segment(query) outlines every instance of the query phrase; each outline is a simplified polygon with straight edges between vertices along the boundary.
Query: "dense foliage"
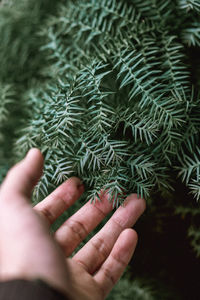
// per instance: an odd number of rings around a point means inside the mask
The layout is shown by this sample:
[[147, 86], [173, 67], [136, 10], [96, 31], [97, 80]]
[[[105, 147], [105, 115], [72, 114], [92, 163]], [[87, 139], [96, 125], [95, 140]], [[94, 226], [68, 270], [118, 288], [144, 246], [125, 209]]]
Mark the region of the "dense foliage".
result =
[[199, 231], [195, 216], [200, 215], [199, 208], [189, 203], [174, 203], [173, 192], [178, 177], [192, 195], [191, 201], [200, 200], [200, 61], [199, 57], [200, 37], [200, 0], [194, 0], [72, 0], [52, 0], [34, 1], [0, 0], [0, 65], [0, 182], [3, 179], [8, 169], [13, 163], [22, 158], [31, 146], [40, 148], [45, 157], [45, 167], [43, 176], [34, 191], [33, 202], [39, 201], [55, 187], [72, 175], [82, 177], [86, 187], [85, 199], [96, 199], [101, 188], [109, 189], [115, 206], [121, 204], [128, 193], [135, 192], [144, 197], [155, 208], [154, 193], [159, 193], [173, 209], [173, 213], [189, 218], [188, 231], [196, 254], [200, 255]]

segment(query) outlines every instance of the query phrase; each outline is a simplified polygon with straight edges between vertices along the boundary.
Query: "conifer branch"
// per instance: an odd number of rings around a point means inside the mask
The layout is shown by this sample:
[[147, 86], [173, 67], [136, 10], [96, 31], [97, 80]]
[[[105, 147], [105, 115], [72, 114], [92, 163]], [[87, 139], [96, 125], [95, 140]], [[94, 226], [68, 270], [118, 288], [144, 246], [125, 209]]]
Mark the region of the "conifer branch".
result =
[[14, 102], [13, 98], [15, 94], [15, 93], [12, 86], [7, 84], [5, 85], [4, 85], [0, 83], [0, 127], [2, 127], [8, 119], [9, 114], [9, 110], [10, 104]]
[[200, 46], [200, 33], [199, 22], [193, 22], [190, 28], [187, 28], [183, 30], [182, 35], [183, 42], [187, 44], [189, 47], [194, 46]]
[[144, 1], [140, 0], [132, 0], [132, 1], [136, 6], [139, 10], [141, 12], [142, 16], [147, 17], [157, 22], [158, 20], [162, 24], [166, 21], [169, 15], [172, 14], [173, 3], [169, 0], [148, 0]]
[[181, 9], [185, 9], [187, 11], [185, 12], [190, 12], [192, 10], [199, 12], [200, 12], [200, 4], [199, 0], [179, 0], [179, 4]]
[[195, 148], [197, 149], [193, 149], [193, 153], [189, 155], [183, 154], [183, 156], [178, 159], [181, 159], [182, 161], [182, 167], [179, 173], [179, 176], [182, 176], [183, 181], [184, 181], [188, 184], [193, 174], [194, 177], [196, 182], [199, 182], [200, 174], [200, 149], [196, 147]]

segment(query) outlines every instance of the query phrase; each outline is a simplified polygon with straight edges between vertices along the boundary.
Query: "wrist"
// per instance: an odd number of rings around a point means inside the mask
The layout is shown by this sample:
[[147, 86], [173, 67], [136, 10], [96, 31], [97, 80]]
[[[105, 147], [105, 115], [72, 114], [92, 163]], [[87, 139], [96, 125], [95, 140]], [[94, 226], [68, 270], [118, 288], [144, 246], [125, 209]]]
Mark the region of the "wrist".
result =
[[3, 299], [11, 299], [9, 300], [23, 299], [38, 300], [42, 299], [57, 300], [57, 299], [61, 300], [65, 300], [69, 299], [66, 295], [59, 290], [54, 288], [45, 281], [44, 280], [39, 278], [39, 279], [30, 280], [20, 279], [16, 279], [0, 282], [0, 298]]

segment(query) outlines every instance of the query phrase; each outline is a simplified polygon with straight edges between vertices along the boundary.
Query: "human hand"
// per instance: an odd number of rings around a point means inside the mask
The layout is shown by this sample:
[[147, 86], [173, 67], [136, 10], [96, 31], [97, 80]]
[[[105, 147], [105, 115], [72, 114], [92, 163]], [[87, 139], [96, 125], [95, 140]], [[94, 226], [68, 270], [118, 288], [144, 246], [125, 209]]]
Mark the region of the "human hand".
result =
[[131, 228], [145, 209], [145, 203], [143, 199], [138, 199], [135, 194], [130, 195], [127, 199], [124, 207], [120, 207], [101, 230], [72, 258], [68, 258], [80, 243], [103, 219], [112, 209], [112, 204], [108, 202], [107, 193], [101, 193], [101, 201], [95, 204], [86, 203], [81, 209], [68, 219], [64, 223], [56, 232], [54, 236], [49, 235], [49, 227], [58, 217], [80, 197], [85, 189], [78, 178], [72, 177], [61, 185], [45, 199], [33, 208], [29, 202], [31, 192], [41, 176], [43, 167], [43, 157], [39, 149], [31, 149], [26, 158], [12, 168], [8, 173], [0, 189], [0, 280], [25, 279], [31, 280], [39, 278], [68, 295], [70, 299], [95, 300], [100, 300], [104, 299], [120, 277], [131, 258], [137, 243], [137, 233]]

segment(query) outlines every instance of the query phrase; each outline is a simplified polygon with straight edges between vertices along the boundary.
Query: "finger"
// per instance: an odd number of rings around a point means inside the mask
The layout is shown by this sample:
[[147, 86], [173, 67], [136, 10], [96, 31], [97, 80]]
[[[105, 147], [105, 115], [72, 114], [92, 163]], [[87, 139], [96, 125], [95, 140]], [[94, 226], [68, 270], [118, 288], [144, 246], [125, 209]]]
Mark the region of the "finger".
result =
[[64, 250], [66, 256], [72, 255], [72, 253], [80, 243], [84, 239], [85, 239], [90, 232], [98, 225], [113, 208], [112, 204], [108, 200], [108, 195], [106, 192], [102, 192], [100, 195], [101, 202], [98, 200], [95, 204], [91, 204], [90, 201], [83, 206], [80, 210], [71, 217], [57, 230], [55, 234], [55, 238]]
[[125, 229], [120, 235], [114, 246], [112, 251], [109, 256], [101, 267], [94, 276], [95, 280], [99, 286], [102, 293], [102, 299], [106, 299], [105, 298], [120, 278], [129, 262], [133, 254], [136, 247], [137, 241], [137, 234], [134, 230], [130, 229]]
[[94, 274], [97, 269], [101, 266], [110, 253], [114, 245], [120, 234], [124, 229], [132, 227], [140, 216], [145, 210], [145, 202], [142, 198], [138, 199], [136, 194], [131, 194], [127, 199], [124, 207], [120, 207], [113, 215], [103, 228], [72, 258], [82, 265], [90, 274]]
[[51, 224], [66, 210], [80, 197], [84, 190], [84, 187], [80, 179], [76, 177], [72, 177], [66, 181], [57, 188], [48, 196], [41, 202], [34, 207], [35, 210], [45, 217], [46, 220], [48, 221], [49, 225]]
[[6, 200], [6, 199], [10, 201], [14, 200], [21, 198], [16, 196], [24, 196], [30, 198], [32, 190], [40, 178], [42, 174], [43, 170], [43, 158], [42, 154], [39, 149], [32, 148], [28, 153], [24, 159], [9, 170], [7, 175], [1, 187], [0, 194], [1, 192], [1, 198]]

